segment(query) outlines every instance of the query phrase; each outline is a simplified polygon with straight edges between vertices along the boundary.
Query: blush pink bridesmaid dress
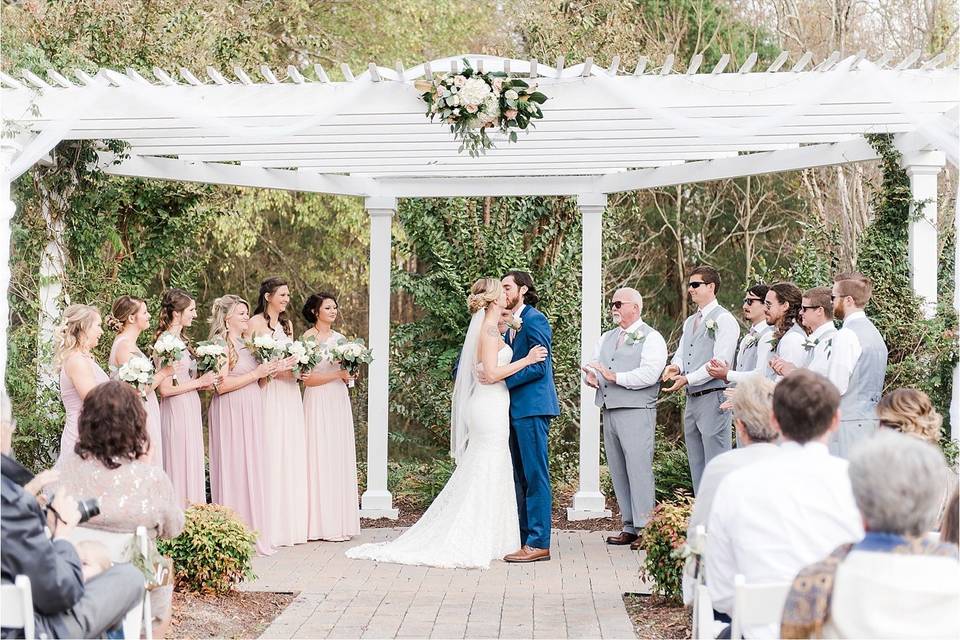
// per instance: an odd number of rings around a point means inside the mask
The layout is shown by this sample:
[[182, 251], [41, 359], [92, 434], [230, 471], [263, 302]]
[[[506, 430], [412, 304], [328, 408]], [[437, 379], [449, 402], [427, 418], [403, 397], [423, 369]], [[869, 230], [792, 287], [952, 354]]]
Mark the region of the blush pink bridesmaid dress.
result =
[[[204, 449], [201, 404], [198, 390], [193, 390], [160, 399], [160, 420], [163, 450], [163, 467], [171, 481], [179, 504], [183, 509], [192, 504], [202, 504], [206, 502]], [[174, 366], [178, 378], [181, 382], [192, 379], [191, 372], [194, 368], [192, 357], [188, 351]]]

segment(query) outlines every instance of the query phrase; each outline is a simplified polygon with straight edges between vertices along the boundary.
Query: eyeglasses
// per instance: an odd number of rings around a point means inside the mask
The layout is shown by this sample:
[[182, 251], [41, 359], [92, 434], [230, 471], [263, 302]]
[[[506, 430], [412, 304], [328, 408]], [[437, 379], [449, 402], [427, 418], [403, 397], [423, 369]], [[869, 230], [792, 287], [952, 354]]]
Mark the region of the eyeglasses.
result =
[[694, 289], [698, 288], [703, 285], [704, 285], [708, 284], [702, 281], [690, 281], [692, 282], [688, 282], [688, 288], [692, 288]]
[[749, 306], [753, 304], [754, 303], [763, 303], [763, 300], [762, 300], [758, 298], [744, 298], [743, 300], [743, 304], [747, 306]]

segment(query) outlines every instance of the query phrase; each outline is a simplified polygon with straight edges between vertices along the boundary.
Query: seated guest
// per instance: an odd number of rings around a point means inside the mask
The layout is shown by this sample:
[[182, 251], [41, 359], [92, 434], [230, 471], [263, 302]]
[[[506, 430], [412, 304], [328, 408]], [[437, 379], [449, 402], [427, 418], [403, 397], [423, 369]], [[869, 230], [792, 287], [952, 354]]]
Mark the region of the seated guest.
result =
[[[781, 453], [731, 472], [719, 485], [709, 517], [706, 558], [707, 583], [714, 607], [719, 613], [733, 614], [734, 576], [744, 574], [747, 583], [781, 583], [790, 581], [801, 568], [822, 558], [840, 544], [861, 539], [863, 532], [860, 516], [853, 498], [846, 461], [829, 455], [826, 443], [831, 434], [839, 425], [839, 393], [829, 380], [808, 370], [801, 369], [787, 376], [776, 386], [773, 396], [773, 418], [782, 435]], [[747, 637], [776, 637], [776, 628], [771, 626], [746, 628]]]
[[[144, 404], [135, 390], [123, 382], [111, 381], [94, 388], [85, 399], [80, 416], [75, 456], [62, 463], [59, 491], [99, 498], [101, 512], [83, 526], [115, 532], [134, 533], [139, 526], [144, 526], [151, 538], [170, 538], [179, 535], [184, 525], [184, 516], [170, 481], [161, 467], [147, 462], [146, 454], [149, 448]], [[155, 635], [162, 636], [171, 614], [172, 585], [151, 590], [151, 608], [157, 622]]]
[[781, 632], [783, 638], [960, 638], [960, 567], [957, 547], [928, 539], [925, 535], [934, 525], [941, 494], [941, 470], [945, 462], [938, 447], [897, 433], [883, 432], [858, 444], [850, 459], [849, 474], [854, 496], [867, 532], [861, 542], [841, 545], [825, 559], [801, 570], [795, 579], [784, 608]]
[[[96, 548], [84, 558], [68, 540], [80, 519], [77, 500], [64, 490], [56, 494], [45, 515], [33, 492], [43, 487], [29, 484], [33, 474], [10, 457], [12, 436], [14, 429], [10, 401], [0, 389], [0, 471], [2, 477], [2, 537], [0, 544], [0, 578], [5, 583], [13, 583], [19, 574], [30, 578], [37, 637], [59, 638], [96, 638], [120, 626], [123, 618], [142, 598], [144, 589], [143, 575], [130, 564], [110, 566], [102, 561]], [[3, 629], [2, 638], [22, 636], [21, 630]]]
[[955, 490], [952, 496], [948, 501], [946, 508], [944, 512], [940, 528], [940, 540], [945, 543], [956, 545], [960, 544], [960, 490]]

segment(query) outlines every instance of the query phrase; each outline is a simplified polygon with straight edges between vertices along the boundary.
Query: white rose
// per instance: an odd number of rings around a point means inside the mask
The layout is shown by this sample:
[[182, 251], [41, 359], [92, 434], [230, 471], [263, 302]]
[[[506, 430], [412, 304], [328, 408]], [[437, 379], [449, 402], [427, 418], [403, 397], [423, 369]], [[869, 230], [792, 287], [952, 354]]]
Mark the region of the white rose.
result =
[[141, 373], [137, 376], [137, 381], [141, 384], [145, 384], [149, 382], [149, 375], [145, 372]]
[[509, 100], [516, 100], [519, 98], [519, 94], [514, 90], [513, 89], [509, 89], [504, 93], [504, 97]]
[[479, 104], [492, 92], [490, 87], [482, 78], [471, 77], [465, 81], [464, 85], [461, 90], [460, 95], [463, 101], [468, 104]]
[[501, 78], [494, 78], [493, 81], [493, 90], [498, 93], [500, 93], [502, 89], [503, 81]]
[[459, 87], [463, 87], [466, 82], [467, 79], [463, 76], [462, 75], [458, 75], [453, 78], [454, 85], [459, 88]]

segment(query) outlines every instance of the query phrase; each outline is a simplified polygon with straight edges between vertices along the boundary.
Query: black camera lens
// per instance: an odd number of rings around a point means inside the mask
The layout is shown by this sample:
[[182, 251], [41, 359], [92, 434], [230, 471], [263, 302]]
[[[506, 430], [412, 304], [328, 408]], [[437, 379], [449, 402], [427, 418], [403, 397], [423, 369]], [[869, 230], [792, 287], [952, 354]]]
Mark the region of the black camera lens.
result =
[[79, 523], [81, 524], [100, 514], [100, 503], [98, 498], [94, 497], [78, 501], [78, 509], [80, 513]]

